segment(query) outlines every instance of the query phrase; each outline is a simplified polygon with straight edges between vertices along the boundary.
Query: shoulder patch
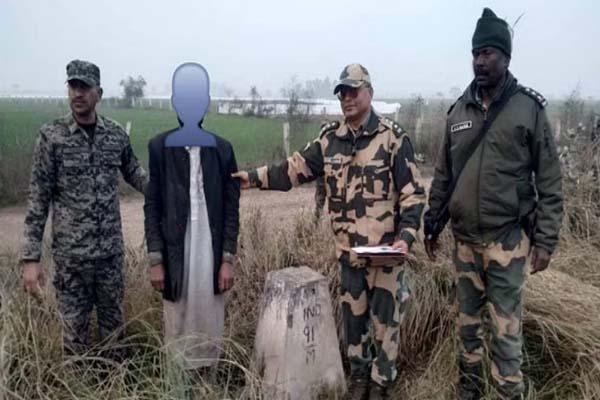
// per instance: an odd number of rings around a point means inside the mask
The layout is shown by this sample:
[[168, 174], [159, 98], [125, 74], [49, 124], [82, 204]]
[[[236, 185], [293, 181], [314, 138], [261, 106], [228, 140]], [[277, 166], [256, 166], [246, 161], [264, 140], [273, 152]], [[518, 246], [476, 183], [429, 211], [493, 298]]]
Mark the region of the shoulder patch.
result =
[[521, 85], [520, 90], [522, 92], [533, 99], [542, 107], [546, 107], [548, 103], [547, 101], [540, 93], [529, 87], [522, 86]]
[[52, 133], [64, 131], [64, 130], [69, 128], [64, 119], [65, 118], [57, 118], [49, 122], [46, 122], [42, 124], [39, 130], [41, 132], [48, 133]]
[[386, 117], [381, 117], [380, 119], [380, 123], [385, 126], [387, 127], [399, 135], [404, 133], [405, 132], [403, 128], [396, 122]]
[[321, 129], [319, 137], [330, 131], [339, 129], [340, 123], [339, 121], [333, 121], [331, 122], [325, 123], [321, 125]]

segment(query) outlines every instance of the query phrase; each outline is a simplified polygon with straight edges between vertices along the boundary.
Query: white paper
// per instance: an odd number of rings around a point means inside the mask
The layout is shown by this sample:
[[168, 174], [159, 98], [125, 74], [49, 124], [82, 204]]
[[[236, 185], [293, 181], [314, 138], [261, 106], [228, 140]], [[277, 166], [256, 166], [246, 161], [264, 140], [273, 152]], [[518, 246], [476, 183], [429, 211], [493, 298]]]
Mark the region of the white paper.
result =
[[399, 249], [395, 249], [390, 246], [359, 246], [351, 248], [359, 257], [378, 256], [403, 256], [407, 254]]

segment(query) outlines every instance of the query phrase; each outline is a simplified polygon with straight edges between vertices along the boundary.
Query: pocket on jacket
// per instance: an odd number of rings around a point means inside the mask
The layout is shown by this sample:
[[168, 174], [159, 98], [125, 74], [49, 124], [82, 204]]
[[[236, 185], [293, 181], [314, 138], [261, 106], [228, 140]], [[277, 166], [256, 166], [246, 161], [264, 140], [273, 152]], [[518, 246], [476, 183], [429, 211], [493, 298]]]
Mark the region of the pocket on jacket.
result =
[[[59, 173], [63, 185], [69, 189], [68, 193], [74, 200], [79, 197], [80, 193], [88, 190], [92, 182], [93, 176], [90, 172], [91, 163], [90, 160], [90, 154], [86, 148], [64, 148], [62, 152], [62, 166]], [[83, 207], [87, 203], [74, 201], [74, 207]]]
[[102, 158], [103, 164], [108, 166], [115, 167], [120, 167], [122, 163], [121, 156], [121, 150], [120, 146], [116, 145], [106, 145], [101, 147], [102, 154]]
[[71, 148], [63, 148], [62, 153], [62, 163], [66, 173], [71, 174], [77, 174], [82, 168], [86, 168], [90, 166], [90, 155], [87, 149], [88, 148], [75, 147]]
[[[366, 206], [366, 225], [363, 232], [358, 231], [364, 236], [368, 237], [368, 245], [372, 246], [381, 244], [383, 242], [390, 244], [393, 242], [395, 234], [395, 222], [394, 205], [392, 201], [374, 201], [373, 203]], [[382, 240], [387, 237], [390, 240]]]
[[362, 195], [364, 199], [383, 200], [387, 199], [390, 189], [390, 166], [385, 164], [382, 160], [381, 164], [370, 164], [363, 166], [362, 173]]

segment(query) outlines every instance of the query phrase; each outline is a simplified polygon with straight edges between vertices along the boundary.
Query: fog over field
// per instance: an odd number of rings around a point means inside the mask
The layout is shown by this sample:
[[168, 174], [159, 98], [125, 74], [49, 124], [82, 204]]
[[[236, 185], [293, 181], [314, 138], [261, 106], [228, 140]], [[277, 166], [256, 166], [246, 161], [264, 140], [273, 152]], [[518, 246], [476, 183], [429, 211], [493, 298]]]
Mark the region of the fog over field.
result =
[[470, 43], [475, 23], [486, 5], [512, 24], [520, 18], [514, 29], [512, 70], [523, 84], [533, 87], [549, 98], [564, 97], [579, 84], [584, 97], [600, 97], [600, 53], [598, 49], [600, 4], [597, 0], [551, 1], [533, 0], [484, 1], [472, 0], [380, 1], [370, 2], [347, 0], [287, 2], [272, 0], [248, 1], [118, 0], [94, 1], [57, 0], [49, 2], [33, 0], [1, 0], [0, 5], [0, 53], [0, 95], [31, 93], [40, 94], [64, 94], [65, 64], [73, 58], [87, 59], [100, 65], [106, 96], [120, 95], [119, 81], [125, 77], [142, 75], [148, 83], [147, 94], [169, 94], [172, 72], [181, 62], [194, 61], [204, 64], [211, 76], [214, 96], [224, 95], [226, 91], [243, 97], [254, 84], [263, 96], [278, 96], [282, 87], [295, 75], [300, 82], [312, 79], [336, 79], [344, 64], [362, 62], [372, 73], [377, 98], [403, 97], [414, 93], [450, 97], [471, 80]]

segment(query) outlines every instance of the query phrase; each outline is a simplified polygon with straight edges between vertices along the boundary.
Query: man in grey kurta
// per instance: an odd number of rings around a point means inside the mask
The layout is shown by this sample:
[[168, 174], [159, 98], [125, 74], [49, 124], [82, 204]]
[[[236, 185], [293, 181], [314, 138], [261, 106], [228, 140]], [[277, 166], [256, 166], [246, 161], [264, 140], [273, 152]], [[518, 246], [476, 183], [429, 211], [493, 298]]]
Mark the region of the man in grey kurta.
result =
[[[230, 176], [237, 168], [231, 144], [216, 135], [202, 130], [202, 120], [208, 107], [208, 74], [199, 64], [187, 63], [177, 68], [173, 81], [173, 102], [181, 126], [158, 135], [149, 142], [149, 158], [150, 180], [145, 199], [145, 225], [150, 264], [150, 280], [155, 289], [162, 291], [164, 303], [165, 338], [186, 370], [213, 364], [217, 361], [224, 322], [224, 304], [223, 293], [231, 289], [233, 282], [233, 272], [239, 227], [239, 185]], [[199, 147], [198, 143], [183, 148], [179, 142], [196, 139], [209, 134], [208, 146]], [[175, 137], [181, 138], [175, 147], [169, 147], [168, 142]]]
[[213, 270], [214, 258], [212, 252], [212, 241], [205, 195], [199, 147], [187, 148], [190, 156], [190, 211], [185, 236], [184, 264], [182, 296], [176, 301], [165, 300], [163, 304], [164, 310], [165, 339], [185, 369], [194, 369], [214, 364], [220, 355], [220, 339], [223, 335], [224, 323], [224, 298], [222, 294], [215, 294], [213, 290]]

